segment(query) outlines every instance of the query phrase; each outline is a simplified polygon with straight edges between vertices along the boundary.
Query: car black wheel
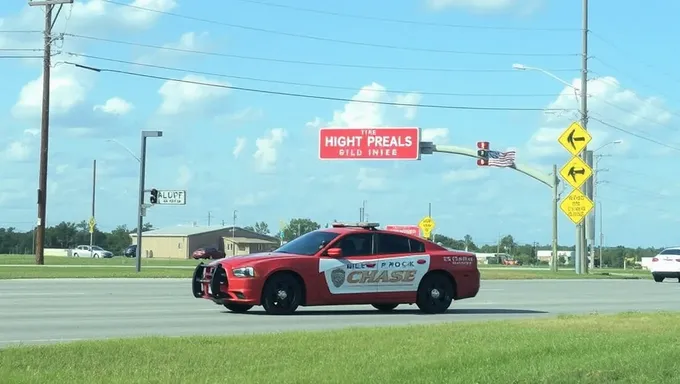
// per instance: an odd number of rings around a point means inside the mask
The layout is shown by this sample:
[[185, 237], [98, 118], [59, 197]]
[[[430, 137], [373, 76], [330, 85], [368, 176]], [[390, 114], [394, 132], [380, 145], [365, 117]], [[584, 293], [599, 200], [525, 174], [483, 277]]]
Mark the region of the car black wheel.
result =
[[658, 276], [660, 275], [653, 274], [653, 278], [655, 282], [659, 282], [659, 283], [664, 281], [664, 277], [662, 276]]
[[372, 306], [381, 312], [389, 312], [395, 309], [399, 304], [372, 304]]
[[454, 286], [448, 278], [440, 273], [426, 275], [421, 282], [418, 289], [416, 303], [420, 310], [426, 313], [431, 314], [443, 313], [447, 310], [453, 301], [454, 291]]
[[240, 304], [236, 303], [227, 303], [223, 305], [225, 306], [224, 307], [228, 309], [229, 311], [239, 313], [244, 313], [251, 309], [253, 305]]
[[261, 302], [267, 314], [276, 315], [286, 315], [294, 313], [297, 308], [300, 304], [302, 297], [302, 289], [301, 285], [296, 278], [289, 274], [277, 274], [268, 279], [263, 289]]

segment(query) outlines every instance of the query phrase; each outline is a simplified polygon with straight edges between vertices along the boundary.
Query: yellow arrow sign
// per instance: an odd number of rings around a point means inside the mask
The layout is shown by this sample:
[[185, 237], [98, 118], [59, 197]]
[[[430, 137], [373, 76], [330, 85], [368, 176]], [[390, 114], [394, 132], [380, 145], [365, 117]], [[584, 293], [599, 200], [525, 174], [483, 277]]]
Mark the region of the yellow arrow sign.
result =
[[564, 180], [574, 188], [578, 188], [587, 180], [592, 176], [592, 170], [579, 156], [575, 156], [561, 168], [560, 174]]
[[93, 217], [91, 217], [88, 223], [89, 227], [89, 231], [90, 233], [94, 233], [94, 229], [96, 224], [95, 218]]
[[560, 208], [571, 221], [575, 224], [579, 224], [587, 216], [594, 206], [593, 202], [578, 189], [574, 189], [560, 204]]
[[577, 122], [573, 122], [562, 134], [558, 139], [558, 142], [570, 153], [575, 156], [579, 154], [588, 144], [592, 140], [592, 136]]

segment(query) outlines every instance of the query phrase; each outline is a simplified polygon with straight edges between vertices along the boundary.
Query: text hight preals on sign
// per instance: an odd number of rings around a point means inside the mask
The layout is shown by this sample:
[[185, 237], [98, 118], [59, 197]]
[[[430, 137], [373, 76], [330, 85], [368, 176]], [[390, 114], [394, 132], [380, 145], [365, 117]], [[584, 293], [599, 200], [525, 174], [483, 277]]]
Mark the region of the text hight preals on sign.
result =
[[336, 128], [331, 127], [320, 129], [319, 155], [320, 159], [347, 160], [365, 160], [369, 159], [380, 160], [418, 160], [420, 156], [420, 128], [414, 127], [391, 127], [369, 128]]

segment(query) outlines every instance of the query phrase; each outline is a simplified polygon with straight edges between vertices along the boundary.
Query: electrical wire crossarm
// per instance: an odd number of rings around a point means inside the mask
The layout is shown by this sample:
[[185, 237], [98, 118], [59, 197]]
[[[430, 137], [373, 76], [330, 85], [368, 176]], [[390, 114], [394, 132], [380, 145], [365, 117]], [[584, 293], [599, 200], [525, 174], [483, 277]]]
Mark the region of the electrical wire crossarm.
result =
[[84, 69], [100, 72], [106, 72], [159, 80], [212, 87], [264, 94], [294, 97], [311, 99], [335, 101], [361, 103], [394, 106], [460, 110], [506, 111], [571, 111], [567, 109], [522, 108], [516, 107], [495, 107], [473, 106], [447, 105], [404, 103], [381, 101], [359, 100], [344, 98], [289, 92], [284, 92], [242, 87], [213, 83], [181, 79], [113, 69], [91, 67], [67, 61], [64, 63]]
[[545, 57], [571, 57], [580, 56], [576, 53], [543, 53], [497, 52], [463, 51], [429, 48], [410, 47], [402, 46], [335, 39], [303, 34], [299, 34], [231, 23], [224, 22], [174, 13], [131, 4], [127, 4], [111, 0], [102, 0], [108, 3], [153, 13], [216, 25], [283, 36], [313, 40], [325, 42], [386, 49], [436, 53], [456, 54], [490, 56], [522, 56]]
[[[242, 76], [228, 75], [220, 73], [193, 70], [185, 68], [178, 68], [160, 65], [134, 62], [79, 53], [69, 52], [65, 52], [66, 55], [77, 57], [129, 65], [170, 71], [174, 72], [200, 74], [201, 75], [243, 80], [277, 84], [341, 90], [356, 91], [356, 88], [341, 86], [295, 82]], [[463, 93], [433, 92], [410, 90], [365, 89], [369, 92], [393, 94], [417, 93], [423, 95], [446, 96], [485, 97], [552, 97], [557, 96], [553, 93], [541, 94], [505, 94], [483, 93]]]

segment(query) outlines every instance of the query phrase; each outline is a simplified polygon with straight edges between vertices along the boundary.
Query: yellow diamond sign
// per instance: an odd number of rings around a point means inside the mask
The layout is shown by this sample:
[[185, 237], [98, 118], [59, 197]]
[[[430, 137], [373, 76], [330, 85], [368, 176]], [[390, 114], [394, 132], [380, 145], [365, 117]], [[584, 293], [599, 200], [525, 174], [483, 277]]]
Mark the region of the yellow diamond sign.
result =
[[594, 206], [593, 202], [578, 189], [574, 189], [560, 204], [561, 209], [570, 220], [575, 224], [579, 224], [587, 216]]
[[574, 188], [578, 188], [587, 180], [592, 176], [592, 170], [579, 156], [575, 156], [561, 168], [560, 174], [565, 181]]
[[432, 230], [436, 227], [436, 223], [435, 222], [430, 216], [426, 216], [418, 223], [418, 227], [422, 230], [423, 234], [423, 237], [428, 238], [430, 237]]
[[91, 217], [88, 223], [89, 227], [89, 233], [94, 233], [94, 229], [95, 229], [96, 222], [94, 217]]
[[592, 139], [592, 137], [578, 122], [574, 122], [566, 129], [558, 139], [558, 142], [570, 153], [575, 156], [584, 150], [584, 149]]

